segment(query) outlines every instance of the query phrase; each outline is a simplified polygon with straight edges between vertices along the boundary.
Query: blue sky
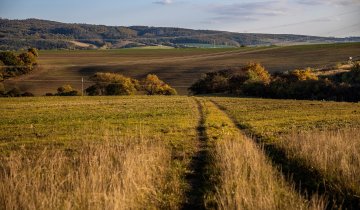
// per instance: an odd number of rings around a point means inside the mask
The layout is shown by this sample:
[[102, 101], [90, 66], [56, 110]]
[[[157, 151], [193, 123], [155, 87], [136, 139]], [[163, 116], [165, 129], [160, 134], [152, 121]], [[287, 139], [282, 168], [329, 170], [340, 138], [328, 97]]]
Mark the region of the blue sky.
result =
[[0, 17], [4, 18], [15, 19], [37, 18], [70, 23], [83, 23], [125, 26], [136, 25], [178, 27], [197, 29], [211, 29], [237, 32], [276, 33], [284, 33], [340, 37], [349, 36], [360, 36], [360, 0], [251, 0], [129, 0], [4, 0], [0, 0]]

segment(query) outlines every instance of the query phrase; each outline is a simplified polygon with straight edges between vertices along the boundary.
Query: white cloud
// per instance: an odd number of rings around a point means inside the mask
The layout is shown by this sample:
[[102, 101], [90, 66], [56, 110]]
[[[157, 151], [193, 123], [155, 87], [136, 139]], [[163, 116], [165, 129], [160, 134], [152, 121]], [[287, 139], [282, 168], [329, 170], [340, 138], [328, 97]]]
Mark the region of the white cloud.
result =
[[173, 0], [163, 0], [159, 1], [152, 2], [156, 4], [167, 5], [174, 3]]
[[296, 0], [297, 3], [308, 5], [321, 5], [325, 4], [329, 5], [344, 6], [348, 6], [356, 4], [359, 4], [360, 2], [359, 0]]
[[262, 2], [241, 3], [231, 4], [225, 4], [213, 5], [208, 8], [208, 11], [217, 15], [214, 19], [219, 21], [224, 20], [231, 20], [235, 21], [242, 20], [254, 20], [252, 21], [258, 20], [264, 17], [276, 16], [280, 16], [288, 14], [288, 9], [285, 4], [281, 1], [264, 1]]

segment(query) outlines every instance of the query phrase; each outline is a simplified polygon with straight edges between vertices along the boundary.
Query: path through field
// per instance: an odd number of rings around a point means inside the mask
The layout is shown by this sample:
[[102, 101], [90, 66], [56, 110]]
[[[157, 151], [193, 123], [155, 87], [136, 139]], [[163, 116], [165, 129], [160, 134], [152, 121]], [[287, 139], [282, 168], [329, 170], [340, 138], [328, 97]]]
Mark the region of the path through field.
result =
[[[314, 205], [311, 196], [309, 196], [309, 202], [292, 188], [293, 183], [289, 179], [287, 184], [282, 177], [281, 172], [270, 163], [266, 161], [265, 155], [261, 149], [251, 139], [246, 137], [233, 120], [217, 105], [211, 100], [204, 98], [195, 98], [200, 113], [200, 117], [198, 127], [198, 141], [196, 151], [193, 156], [189, 167], [190, 171], [186, 178], [190, 187], [186, 195], [185, 202], [181, 209], [241, 209], [246, 208], [248, 202], [257, 202], [258, 199], [271, 200], [258, 205], [274, 205], [273, 207], [267, 206], [267, 209], [292, 208], [322, 209], [322, 204], [318, 206]], [[262, 157], [254, 162], [247, 160], [248, 157], [240, 151], [234, 151], [235, 153], [239, 152], [231, 161], [225, 163], [226, 167], [230, 167], [238, 161], [237, 159], [246, 159], [248, 165], [242, 167], [256, 168], [259, 164], [264, 166], [255, 169], [251, 169], [245, 177], [237, 177], [227, 173], [234, 173], [232, 172], [217, 171], [214, 167], [220, 163], [223, 157], [224, 161], [229, 161], [228, 154], [220, 154], [216, 149], [218, 145], [227, 144], [244, 144], [244, 153], [254, 153], [255, 156]], [[241, 181], [245, 181], [246, 185], [239, 188], [248, 188], [256, 194], [253, 197], [242, 192], [233, 192], [234, 195], [221, 194], [221, 190], [226, 191], [234, 185], [241, 185]], [[271, 187], [266, 184], [262, 186], [257, 183], [252, 183], [253, 176], [257, 176], [259, 174], [266, 174], [266, 178], [261, 177], [260, 179], [269, 179]], [[256, 205], [252, 203], [249, 209], [256, 209]], [[277, 188], [266, 193], [267, 188]], [[231, 186], [225, 186], [229, 181], [233, 183]], [[220, 173], [225, 173], [221, 177], [217, 177]], [[284, 194], [278, 197], [280, 190]], [[220, 156], [220, 160], [215, 158]], [[240, 181], [235, 179], [245, 179]], [[239, 168], [236, 170], [244, 170]]]

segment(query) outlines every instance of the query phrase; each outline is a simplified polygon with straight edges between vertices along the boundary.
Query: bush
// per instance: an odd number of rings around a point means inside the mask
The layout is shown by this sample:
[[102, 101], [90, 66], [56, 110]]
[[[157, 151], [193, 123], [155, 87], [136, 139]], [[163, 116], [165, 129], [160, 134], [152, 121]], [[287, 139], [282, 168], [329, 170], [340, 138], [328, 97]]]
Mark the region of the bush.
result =
[[221, 93], [225, 92], [230, 89], [229, 88], [229, 79], [231, 75], [231, 74], [230, 70], [222, 70], [220, 71], [207, 73], [204, 75], [189, 88], [189, 92], [190, 91], [195, 94], [200, 94], [217, 93]]
[[269, 84], [271, 80], [270, 74], [269, 73], [261, 64], [257, 63], [249, 63], [248, 65], [243, 68], [243, 71], [247, 73], [247, 81], [246, 79], [245, 83], [251, 83], [253, 82], [256, 83]]
[[28, 51], [17, 55], [13, 52], [6, 51], [2, 52], [0, 52], [0, 65], [6, 67], [1, 67], [0, 72], [0, 82], [4, 79], [13, 77], [28, 73], [32, 70], [34, 65], [36, 65], [36, 59], [38, 55], [38, 51], [34, 48], [30, 48]]
[[312, 69], [311, 68], [307, 68], [304, 70], [300, 70], [296, 69], [296, 70], [290, 72], [290, 74], [294, 79], [298, 81], [313, 80], [318, 80], [319, 78], [314, 73]]
[[[190, 91], [195, 94], [221, 93], [243, 94], [244, 88], [248, 89], [251, 85], [250, 83], [257, 83], [253, 86], [257, 86], [257, 84], [261, 84], [266, 85], [270, 83], [271, 79], [270, 75], [263, 66], [258, 63], [249, 63], [248, 65], [240, 69], [233, 69], [223, 70], [215, 72], [211, 72], [206, 74], [202, 77], [189, 88]], [[244, 87], [245, 84], [248, 87]]]
[[21, 91], [16, 87], [12, 89], [6, 93], [6, 96], [9, 97], [20, 97], [21, 95]]
[[65, 85], [63, 86], [58, 88], [57, 90], [58, 92], [54, 95], [59, 96], [78, 96], [80, 95], [78, 91], [74, 89], [69, 85]]
[[142, 81], [142, 88], [146, 93], [148, 95], [176, 95], [177, 93], [175, 89], [171, 88], [171, 86], [170, 86], [158, 78], [156, 75], [152, 74], [148, 74], [146, 78]]
[[341, 80], [342, 78], [342, 82], [348, 83], [354, 85], [360, 85], [360, 63], [358, 62], [356, 63], [355, 63], [349, 72], [343, 74]]
[[264, 67], [256, 63], [251, 63], [238, 71], [221, 71], [208, 73], [197, 81], [188, 89], [195, 94], [220, 93], [230, 93], [238, 95], [251, 96], [270, 98], [293, 99], [327, 100], [346, 101], [353, 101], [355, 102], [360, 100], [360, 63], [355, 63], [350, 72], [328, 77], [319, 78], [310, 68], [303, 70], [298, 70], [282, 73], [276, 73], [271, 77]]
[[135, 94], [139, 85], [137, 80], [134, 80], [128, 77], [126, 77], [120, 74], [112, 73], [97, 73], [89, 79], [97, 83], [96, 84], [91, 86], [90, 87], [86, 89], [87, 94], [91, 96], [100, 95], [131, 95]]
[[25, 92], [20, 95], [23, 97], [34, 97], [34, 94], [30, 92]]

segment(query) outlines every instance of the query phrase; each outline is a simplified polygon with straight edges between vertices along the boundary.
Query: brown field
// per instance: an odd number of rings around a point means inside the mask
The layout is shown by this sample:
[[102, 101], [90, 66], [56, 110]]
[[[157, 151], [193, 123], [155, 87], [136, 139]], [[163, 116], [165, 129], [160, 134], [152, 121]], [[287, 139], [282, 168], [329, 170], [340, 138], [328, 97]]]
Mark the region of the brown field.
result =
[[[299, 46], [273, 47], [259, 47], [220, 49], [132, 49], [110, 50], [94, 50], [72, 51], [65, 50], [55, 51], [40, 51], [39, 64], [39, 68], [31, 74], [4, 82], [8, 88], [16, 86], [25, 91], [30, 91], [37, 95], [43, 95], [47, 92], [55, 92], [58, 87], [65, 84], [70, 84], [79, 89], [81, 88], [81, 76], [86, 78], [96, 72], [116, 72], [139, 79], [150, 73], [156, 74], [163, 80], [176, 88], [180, 94], [187, 94], [187, 88], [195, 81], [199, 78], [202, 73], [233, 67], [241, 66], [251, 61], [261, 62], [270, 72], [291, 70], [297, 68], [313, 67], [318, 68], [327, 65], [331, 65], [335, 66], [338, 62], [342, 62], [346, 61], [348, 57], [360, 54], [360, 43], [352, 43], [348, 44], [309, 45]], [[86, 83], [85, 87], [90, 84]]]

